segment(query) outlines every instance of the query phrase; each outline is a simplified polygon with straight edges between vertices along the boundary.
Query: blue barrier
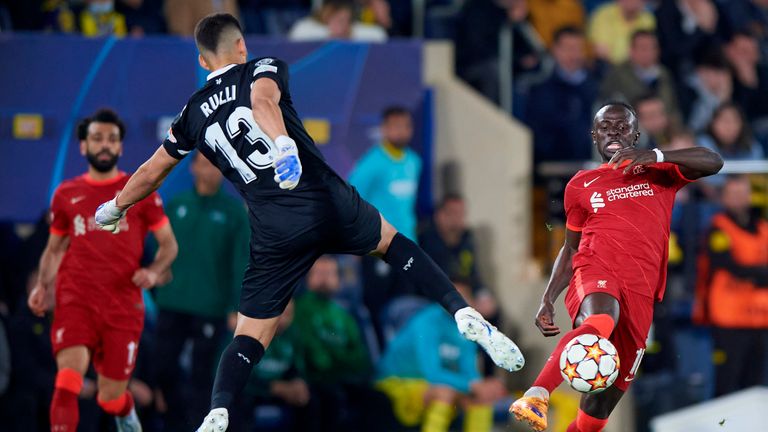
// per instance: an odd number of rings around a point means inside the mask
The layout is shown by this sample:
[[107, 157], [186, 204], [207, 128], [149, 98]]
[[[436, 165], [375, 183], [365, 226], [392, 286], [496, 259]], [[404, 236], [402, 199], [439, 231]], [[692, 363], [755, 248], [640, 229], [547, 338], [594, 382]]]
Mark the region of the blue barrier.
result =
[[[131, 172], [157, 148], [171, 118], [177, 114], [200, 83], [196, 48], [190, 39], [170, 37], [150, 37], [139, 39], [88, 39], [75, 36], [59, 36], [28, 34], [0, 34], [0, 58], [6, 59], [0, 73], [0, 220], [27, 221], [36, 219], [47, 205], [50, 191], [59, 181], [82, 173], [86, 166], [73, 131], [76, 121], [103, 106], [114, 108], [124, 119], [128, 128], [120, 167]], [[421, 82], [421, 44], [416, 41], [400, 41], [371, 45], [346, 42], [298, 43], [250, 38], [247, 42], [251, 56], [277, 56], [291, 64], [291, 88], [297, 110], [312, 123], [316, 138], [329, 137], [319, 147], [332, 165], [345, 176], [355, 161], [374, 141], [380, 111], [389, 104], [402, 104], [422, 116], [424, 92]], [[43, 120], [40, 136], [24, 136], [25, 125], [14, 125], [20, 114]], [[188, 175], [182, 167], [178, 175], [163, 191], [169, 193], [188, 185]], [[415, 147], [421, 150], [425, 135], [417, 132]]]

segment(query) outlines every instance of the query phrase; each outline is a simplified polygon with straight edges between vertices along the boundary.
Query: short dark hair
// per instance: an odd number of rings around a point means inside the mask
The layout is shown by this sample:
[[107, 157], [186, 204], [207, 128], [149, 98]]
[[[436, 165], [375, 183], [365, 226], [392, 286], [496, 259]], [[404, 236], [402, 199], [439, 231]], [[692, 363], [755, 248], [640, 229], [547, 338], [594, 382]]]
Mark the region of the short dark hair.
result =
[[216, 54], [222, 33], [229, 29], [234, 29], [238, 31], [242, 34], [242, 29], [239, 22], [233, 15], [226, 13], [215, 13], [207, 16], [199, 21], [196, 26], [194, 33], [195, 41], [199, 50], [207, 50]]
[[573, 26], [565, 26], [560, 28], [554, 33], [553, 40], [553, 44], [558, 43], [562, 37], [569, 36], [585, 37], [585, 34], [583, 30], [577, 27]]
[[651, 30], [644, 29], [640, 29], [632, 33], [630, 40], [630, 45], [633, 45], [636, 41], [637, 38], [644, 37], [652, 37], [657, 40], [657, 36], [655, 32]]
[[638, 116], [633, 106], [623, 101], [617, 100], [610, 100], [601, 105], [599, 109], [596, 111], [595, 118], [597, 113], [603, 109], [610, 106], [618, 106], [622, 107], [631, 113], [633, 117], [632, 126], [637, 130], [639, 127], [639, 123]]
[[85, 140], [88, 135], [88, 129], [91, 123], [95, 122], [102, 123], [107, 123], [116, 125], [118, 127], [121, 141], [124, 139], [126, 131], [124, 123], [113, 110], [107, 108], [103, 108], [98, 110], [92, 115], [81, 120], [77, 126], [77, 136], [79, 140]]
[[397, 116], [411, 116], [411, 112], [403, 106], [397, 105], [393, 105], [385, 108], [382, 113], [382, 120], [387, 121], [390, 117]]
[[437, 206], [437, 209], [440, 210], [444, 208], [449, 202], [454, 201], [462, 201], [463, 203], [464, 199], [463, 196], [457, 193], [453, 192], [449, 192], [449, 193], [444, 194]]

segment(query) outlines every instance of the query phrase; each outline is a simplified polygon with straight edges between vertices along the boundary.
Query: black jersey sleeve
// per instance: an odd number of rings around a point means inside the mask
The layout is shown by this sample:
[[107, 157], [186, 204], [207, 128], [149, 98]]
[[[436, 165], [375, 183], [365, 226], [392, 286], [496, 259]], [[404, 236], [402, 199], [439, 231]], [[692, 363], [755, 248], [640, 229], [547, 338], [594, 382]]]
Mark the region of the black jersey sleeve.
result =
[[288, 95], [289, 83], [289, 66], [283, 61], [279, 59], [270, 57], [266, 57], [253, 62], [250, 66], [250, 74], [252, 78], [252, 82], [262, 78], [268, 78], [274, 80], [278, 86], [282, 95]]
[[163, 143], [163, 146], [170, 155], [177, 159], [182, 159], [194, 149], [195, 145], [194, 141], [187, 138], [186, 130], [185, 126], [186, 122], [186, 105], [172, 123], [169, 129], [166, 137]]

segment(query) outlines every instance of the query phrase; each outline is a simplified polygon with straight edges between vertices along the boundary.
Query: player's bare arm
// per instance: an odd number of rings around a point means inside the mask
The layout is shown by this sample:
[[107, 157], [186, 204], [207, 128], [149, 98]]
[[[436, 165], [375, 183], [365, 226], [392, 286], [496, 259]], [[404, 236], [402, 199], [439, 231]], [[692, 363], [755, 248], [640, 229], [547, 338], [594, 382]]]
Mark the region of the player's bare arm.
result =
[[126, 185], [115, 199], [115, 204], [117, 208], [123, 211], [140, 201], [158, 189], [164, 180], [171, 171], [180, 161], [173, 157], [161, 146], [155, 152], [146, 162], [141, 165], [131, 177]]
[[55, 281], [58, 270], [69, 245], [69, 237], [51, 233], [44, 251], [41, 257], [39, 265], [38, 281], [28, 297], [28, 305], [33, 313], [37, 316], [42, 316], [53, 307], [53, 296], [55, 285]]
[[173, 157], [161, 145], [147, 161], [143, 163], [131, 177], [125, 186], [115, 198], [99, 206], [95, 216], [96, 223], [103, 229], [115, 233], [119, 232], [119, 222], [129, 208], [158, 189], [171, 170], [178, 164], [179, 160]]
[[572, 262], [573, 256], [577, 253], [581, 238], [581, 232], [573, 231], [567, 228], [565, 241], [555, 261], [550, 279], [543, 295], [540, 308], [536, 315], [535, 323], [544, 336], [550, 337], [559, 334], [560, 330], [554, 323], [554, 303], [562, 292], [568, 287], [571, 278], [573, 274]]
[[172, 278], [170, 266], [176, 257], [178, 252], [178, 245], [170, 225], [171, 224], [167, 224], [153, 232], [158, 245], [158, 249], [155, 255], [153, 262], [148, 266], [137, 270], [132, 277], [132, 282], [142, 289], [148, 289], [158, 285], [167, 283]]
[[274, 179], [281, 189], [293, 190], [298, 184], [302, 173], [302, 168], [296, 144], [288, 135], [279, 104], [281, 92], [276, 82], [268, 78], [259, 78], [253, 84], [250, 96], [253, 115], [255, 121], [259, 126], [275, 144], [278, 150], [278, 154], [273, 165], [275, 169]]
[[624, 169], [624, 173], [629, 173], [634, 166], [643, 165], [650, 165], [662, 161], [678, 165], [681, 172], [689, 181], [716, 174], [723, 167], [723, 159], [715, 152], [702, 147], [697, 147], [667, 151], [639, 149], [632, 147], [622, 149], [616, 152], [609, 162], [615, 169], [621, 166], [627, 161], [631, 161]]

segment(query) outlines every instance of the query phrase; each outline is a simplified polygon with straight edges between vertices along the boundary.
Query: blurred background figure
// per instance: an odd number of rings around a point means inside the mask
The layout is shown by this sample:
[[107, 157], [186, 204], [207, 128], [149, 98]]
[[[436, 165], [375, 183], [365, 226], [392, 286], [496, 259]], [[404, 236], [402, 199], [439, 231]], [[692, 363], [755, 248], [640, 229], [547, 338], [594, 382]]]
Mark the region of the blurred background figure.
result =
[[237, 0], [164, 0], [164, 13], [169, 33], [180, 36], [192, 36], [194, 33], [195, 26], [199, 20], [212, 13], [229, 13], [239, 18], [239, 9]]
[[701, 324], [711, 324], [714, 343], [715, 385], [715, 395], [719, 396], [764, 383], [765, 371], [764, 365], [768, 362], [768, 248], [768, 222], [751, 206], [751, 186], [749, 178], [744, 175], [729, 177], [723, 185], [721, 195], [723, 211], [714, 217], [706, 241], [707, 248], [702, 255], [701, 277], [699, 281], [694, 316]]
[[[410, 147], [414, 132], [412, 113], [402, 106], [390, 106], [382, 112], [380, 127], [381, 141], [365, 153], [357, 162], [349, 174], [349, 182], [357, 189], [361, 196], [377, 208], [381, 213], [400, 233], [413, 240], [417, 240], [417, 217], [415, 207], [422, 167], [421, 157]], [[415, 292], [414, 288], [390, 269], [389, 265], [374, 257], [366, 256], [362, 258], [362, 282], [366, 288], [363, 292], [364, 302], [370, 313], [378, 335], [382, 337], [380, 317], [381, 310], [386, 300], [395, 296]]]
[[549, 77], [543, 82], [531, 88], [524, 120], [532, 131], [534, 139], [534, 162], [547, 160], [585, 160], [591, 157], [592, 148], [589, 133], [592, 121], [591, 111], [597, 97], [599, 82], [597, 77], [586, 63], [586, 41], [583, 31], [573, 27], [563, 27], [555, 33], [552, 48], [555, 65]]
[[[222, 344], [227, 337], [228, 319], [230, 330], [234, 329], [240, 288], [248, 257], [249, 224], [244, 206], [221, 189], [222, 173], [201, 153], [197, 152], [191, 164], [194, 188], [177, 196], [168, 203], [167, 212], [179, 244], [179, 254], [172, 266], [173, 280], [156, 291], [156, 302], [159, 309], [155, 351], [152, 362], [156, 372], [157, 389], [161, 392], [167, 407], [164, 420], [169, 431], [193, 428], [192, 419], [207, 409], [216, 366]], [[179, 368], [180, 358], [186, 349], [188, 368]]]
[[311, 410], [310, 403], [315, 403], [311, 398], [309, 387], [305, 379], [304, 356], [301, 349], [296, 328], [292, 325], [294, 318], [295, 304], [292, 299], [280, 317], [277, 332], [261, 362], [253, 368], [251, 377], [244, 391], [244, 396], [238, 403], [239, 415], [234, 416], [229, 428], [232, 432], [275, 431], [311, 431], [313, 419], [317, 414]]
[[659, 96], [654, 93], [649, 93], [640, 96], [634, 100], [633, 105], [637, 113], [641, 134], [638, 145], [643, 148], [664, 148], [668, 146], [672, 139], [672, 134], [680, 127], [674, 117], [670, 115], [664, 102]]
[[313, 400], [316, 404], [316, 430], [365, 430], [365, 425], [376, 420], [366, 418], [367, 406], [372, 403], [369, 387], [372, 365], [358, 325], [353, 316], [335, 302], [333, 298], [340, 288], [339, 267], [334, 256], [326, 255], [319, 258], [307, 274], [306, 283], [307, 290], [296, 298], [296, 310], [294, 323], [300, 342], [307, 377]]
[[655, 17], [645, 8], [646, 0], [615, 0], [615, 1], [604, 4], [592, 13], [589, 23], [589, 38], [594, 47], [596, 56], [615, 65], [626, 61], [629, 54], [631, 40], [634, 40], [633, 34], [638, 31], [645, 30], [652, 32], [655, 28]]
[[309, 41], [337, 39], [372, 42], [382, 42], [387, 40], [387, 32], [377, 24], [365, 24], [356, 20], [355, 13], [355, 3], [351, 0], [325, 0], [315, 14], [304, 18], [295, 23], [288, 34], [289, 39], [297, 41]]
[[[378, 380], [376, 387], [390, 398], [395, 416], [403, 426], [412, 427], [420, 425], [422, 431], [439, 432], [448, 431], [456, 413], [457, 406], [464, 410], [463, 431], [486, 432], [491, 430], [493, 423], [493, 404], [507, 393], [501, 381], [495, 378], [482, 379], [477, 366], [477, 349], [461, 337], [451, 317], [437, 305], [433, 304], [426, 307], [412, 317], [389, 344], [378, 366]], [[453, 278], [455, 285], [470, 305], [474, 305], [471, 286], [465, 278]]]
[[724, 159], [739, 160], [757, 160], [765, 158], [762, 147], [757, 143], [741, 110], [738, 106], [732, 103], [725, 103], [716, 108], [705, 132], [698, 137], [697, 144], [715, 151], [722, 155]]
[[[627, 61], [616, 65], [608, 72], [602, 82], [600, 90], [600, 100], [604, 102], [617, 99], [632, 102], [645, 95], [653, 93], [659, 96], [666, 112], [675, 118], [679, 117], [675, 84], [674, 78], [664, 66], [660, 64], [658, 42], [655, 32], [647, 30], [640, 30], [632, 33], [629, 45], [629, 56]], [[636, 110], [638, 105], [634, 105]]]

